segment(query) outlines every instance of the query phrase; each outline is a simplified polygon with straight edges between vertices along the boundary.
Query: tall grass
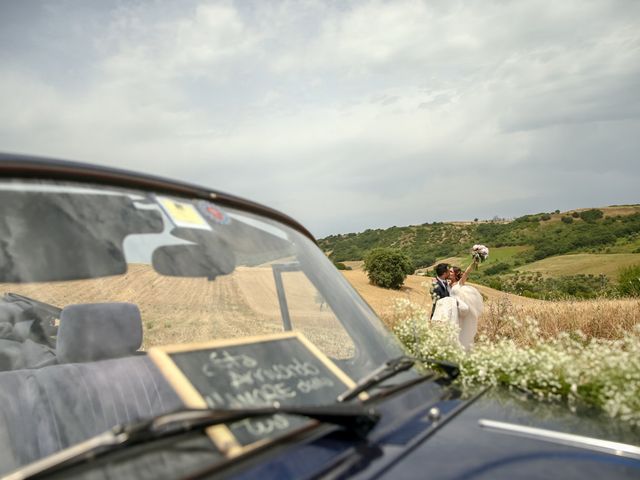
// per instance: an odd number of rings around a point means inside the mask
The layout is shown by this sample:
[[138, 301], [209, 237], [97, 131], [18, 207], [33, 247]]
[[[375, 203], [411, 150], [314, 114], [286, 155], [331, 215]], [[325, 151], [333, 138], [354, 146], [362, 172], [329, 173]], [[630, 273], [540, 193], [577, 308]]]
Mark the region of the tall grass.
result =
[[609, 302], [546, 302], [547, 304], [514, 305], [504, 300], [488, 304], [476, 343], [468, 353], [458, 343], [458, 329], [447, 322], [430, 322], [428, 312], [421, 307], [403, 299], [397, 301], [393, 321], [393, 330], [411, 355], [419, 359], [432, 358], [453, 361], [460, 365], [459, 383], [465, 388], [481, 385], [500, 385], [525, 391], [544, 399], [562, 399], [570, 405], [585, 404], [600, 408], [610, 415], [628, 422], [636, 428], [640, 428], [640, 325], [638, 321], [638, 302], [617, 301], [610, 311], [602, 308]]
[[530, 318], [536, 321], [539, 329], [538, 333], [542, 339], [553, 339], [563, 332], [580, 332], [588, 339], [594, 338], [615, 340], [623, 338], [625, 334], [631, 331], [635, 325], [640, 324], [640, 299], [623, 299], [615, 300], [605, 299], [574, 301], [546, 301], [512, 302], [507, 295], [486, 303], [484, 312], [480, 320], [479, 335], [484, 335], [490, 340], [509, 337], [521, 345], [530, 345], [532, 338], [517, 325]]

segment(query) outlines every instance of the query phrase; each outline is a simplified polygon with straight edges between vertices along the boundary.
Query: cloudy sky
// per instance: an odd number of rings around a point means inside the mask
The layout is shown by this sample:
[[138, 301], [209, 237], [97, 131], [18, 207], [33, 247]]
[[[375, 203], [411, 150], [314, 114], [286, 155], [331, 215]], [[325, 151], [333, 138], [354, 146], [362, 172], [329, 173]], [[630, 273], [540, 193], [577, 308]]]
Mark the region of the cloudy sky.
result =
[[318, 237], [373, 228], [447, 220], [504, 217], [558, 209], [640, 202], [640, 2], [633, 0], [549, 0], [460, 2], [452, 0], [404, 1], [256, 1], [2, 0], [0, 4], [0, 147], [1, 151], [37, 154], [144, 171], [197, 183], [262, 202], [297, 218]]

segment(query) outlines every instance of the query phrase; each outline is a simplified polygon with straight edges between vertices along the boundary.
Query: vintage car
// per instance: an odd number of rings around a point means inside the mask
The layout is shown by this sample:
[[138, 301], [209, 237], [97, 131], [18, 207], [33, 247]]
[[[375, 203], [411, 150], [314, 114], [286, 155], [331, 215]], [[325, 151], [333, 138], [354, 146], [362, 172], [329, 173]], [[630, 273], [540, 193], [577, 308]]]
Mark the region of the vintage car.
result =
[[572, 413], [561, 405], [538, 402], [516, 392], [488, 389], [462, 394], [455, 386], [457, 367], [444, 361], [419, 363], [403, 355], [403, 348], [318, 247], [311, 233], [288, 216], [258, 204], [214, 190], [147, 175], [63, 161], [5, 154], [0, 156], [0, 477], [6, 479], [45, 478], [86, 479], [169, 478], [435, 478], [439, 479], [586, 478], [640, 478], [640, 450], [636, 431], [591, 411]]

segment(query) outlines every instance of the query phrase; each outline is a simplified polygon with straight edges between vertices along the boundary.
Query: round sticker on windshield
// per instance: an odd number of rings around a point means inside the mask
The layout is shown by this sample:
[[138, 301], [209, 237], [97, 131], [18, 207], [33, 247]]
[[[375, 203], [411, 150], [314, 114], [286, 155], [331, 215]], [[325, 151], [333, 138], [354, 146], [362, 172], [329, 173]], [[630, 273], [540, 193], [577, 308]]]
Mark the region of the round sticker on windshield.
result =
[[216, 206], [208, 202], [200, 201], [198, 204], [198, 208], [201, 213], [209, 220], [215, 223], [220, 224], [228, 224], [230, 221], [230, 217], [224, 212]]

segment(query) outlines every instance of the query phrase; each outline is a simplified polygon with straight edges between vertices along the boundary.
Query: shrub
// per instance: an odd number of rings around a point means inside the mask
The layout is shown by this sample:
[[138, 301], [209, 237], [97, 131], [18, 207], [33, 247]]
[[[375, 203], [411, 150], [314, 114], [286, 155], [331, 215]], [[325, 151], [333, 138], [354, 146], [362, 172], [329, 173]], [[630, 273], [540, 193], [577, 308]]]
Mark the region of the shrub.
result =
[[344, 263], [340, 262], [334, 262], [334, 264], [338, 270], [352, 270], [351, 267], [345, 265]]
[[544, 213], [546, 214], [541, 215], [540, 219], [543, 221], [547, 221], [551, 219], [551, 215]]
[[500, 262], [485, 269], [485, 271], [484, 271], [486, 275], [494, 275], [505, 272], [510, 270], [510, 265], [506, 263], [502, 262]]
[[601, 210], [597, 209], [592, 209], [584, 211], [583, 211], [579, 213], [580, 218], [586, 222], [591, 223], [592, 223], [599, 219], [603, 217], [603, 213]]
[[622, 295], [627, 296], [640, 297], [640, 265], [634, 265], [636, 266], [631, 266], [621, 269], [618, 276], [619, 290]]
[[[532, 298], [548, 300], [573, 299], [588, 299], [593, 298], [615, 296], [617, 290], [609, 285], [607, 277], [603, 275], [598, 276], [588, 275], [578, 275], [543, 278], [540, 273], [532, 274], [515, 273], [501, 276], [501, 290], [507, 292]], [[480, 278], [476, 279], [481, 283], [489, 284], [490, 276], [484, 281]], [[489, 267], [484, 272], [488, 273]]]
[[572, 217], [575, 218], [579, 218], [580, 216], [580, 214], [579, 213], [574, 211], [574, 212], [571, 213]]
[[562, 222], [568, 224], [574, 223], [573, 222], [573, 217], [569, 216], [563, 216], [561, 219]]
[[384, 288], [399, 289], [402, 285], [408, 274], [413, 272], [413, 266], [408, 256], [402, 252], [398, 250], [390, 248], [376, 248], [367, 253], [364, 260], [364, 269], [367, 273], [371, 283]]

